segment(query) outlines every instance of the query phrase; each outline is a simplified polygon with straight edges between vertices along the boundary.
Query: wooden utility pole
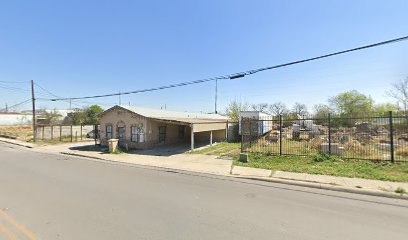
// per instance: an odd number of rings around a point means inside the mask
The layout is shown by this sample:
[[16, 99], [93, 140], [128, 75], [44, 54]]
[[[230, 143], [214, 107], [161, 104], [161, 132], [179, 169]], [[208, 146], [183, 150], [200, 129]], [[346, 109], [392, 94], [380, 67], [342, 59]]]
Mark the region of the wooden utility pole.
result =
[[33, 133], [33, 141], [36, 142], [36, 117], [35, 100], [34, 85], [34, 81], [32, 80], [31, 79], [31, 83], [32, 99], [32, 117]]
[[215, 114], [219, 113], [217, 111], [217, 105], [218, 91], [218, 81], [216, 78], [215, 83]]

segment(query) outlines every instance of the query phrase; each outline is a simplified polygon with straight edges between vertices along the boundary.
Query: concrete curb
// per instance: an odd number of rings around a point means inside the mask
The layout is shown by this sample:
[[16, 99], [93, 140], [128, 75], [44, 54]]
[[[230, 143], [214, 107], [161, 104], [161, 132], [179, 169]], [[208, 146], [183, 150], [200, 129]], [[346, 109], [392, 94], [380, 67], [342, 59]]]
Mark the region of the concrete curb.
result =
[[340, 192], [344, 192], [358, 194], [374, 196], [379, 197], [384, 197], [396, 199], [408, 200], [408, 196], [389, 192], [383, 192], [379, 191], [353, 188], [342, 186], [334, 186], [329, 184], [312, 182], [280, 178], [269, 178], [251, 177], [235, 175], [236, 177], [246, 179], [263, 181], [268, 182], [293, 185], [297, 186], [304, 187], [319, 189], [335, 191]]
[[29, 148], [33, 148], [33, 146], [22, 143], [10, 141], [5, 140], [7, 139], [2, 138], [1, 137], [0, 142], [2, 142], [15, 145], [24, 147]]
[[[408, 196], [389, 192], [383, 192], [379, 191], [353, 188], [341, 186], [335, 186], [328, 184], [323, 183], [311, 182], [290, 179], [278, 178], [269, 178], [250, 176], [243, 176], [231, 174], [227, 175], [220, 175], [215, 173], [199, 172], [198, 173], [217, 175], [222, 176], [228, 176], [236, 178], [246, 179], [253, 180], [276, 183], [283, 184], [312, 188], [326, 190], [366, 195], [374, 196], [379, 197], [384, 197], [396, 199], [408, 200]], [[116, 163], [123, 163], [121, 162], [93, 156], [88, 156], [83, 154], [64, 152], [60, 152], [60, 154], [68, 155], [93, 159], [111, 162]], [[127, 164], [143, 166], [148, 166], [163, 169], [169, 170], [189, 171], [189, 170], [169, 168], [163, 167], [146, 165], [134, 163], [125, 163]], [[189, 172], [195, 172], [194, 170]]]

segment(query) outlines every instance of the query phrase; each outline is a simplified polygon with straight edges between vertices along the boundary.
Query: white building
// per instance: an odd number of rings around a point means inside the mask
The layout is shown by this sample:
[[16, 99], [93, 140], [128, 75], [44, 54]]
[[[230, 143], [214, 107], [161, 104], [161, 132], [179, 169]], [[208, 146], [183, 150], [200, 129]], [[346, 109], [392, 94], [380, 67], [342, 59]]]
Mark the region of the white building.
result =
[[32, 122], [32, 116], [31, 114], [12, 112], [0, 112], [0, 125], [22, 125], [31, 124]]
[[246, 118], [248, 118], [253, 120], [255, 120], [250, 122], [254, 122], [258, 123], [258, 135], [262, 135], [272, 130], [273, 124], [272, 119], [274, 118], [270, 115], [259, 111], [241, 111], [239, 114], [239, 135], [242, 135], [241, 127], [242, 125], [242, 120]]

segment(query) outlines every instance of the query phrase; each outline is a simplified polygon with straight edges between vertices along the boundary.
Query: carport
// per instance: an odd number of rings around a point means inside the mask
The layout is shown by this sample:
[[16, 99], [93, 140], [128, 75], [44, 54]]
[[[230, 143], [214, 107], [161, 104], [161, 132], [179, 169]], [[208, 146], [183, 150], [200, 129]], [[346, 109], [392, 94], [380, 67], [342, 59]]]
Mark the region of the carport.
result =
[[168, 118], [155, 118], [155, 120], [159, 122], [168, 123], [176, 125], [181, 125], [188, 126], [190, 131], [190, 138], [191, 150], [195, 150], [195, 142], [198, 141], [203, 142], [207, 142], [211, 145], [216, 141], [222, 141], [226, 139], [227, 135], [227, 127], [228, 121], [223, 119], [209, 119], [187, 118], [172, 118], [166, 117]]
[[190, 131], [191, 137], [191, 150], [194, 150], [195, 144], [195, 135], [201, 133], [205, 133], [205, 132], [209, 133], [209, 137], [208, 141], [211, 146], [213, 142], [215, 136], [217, 140], [221, 138], [225, 138], [226, 140], [227, 128], [227, 122], [225, 121], [217, 121], [217, 122], [205, 120], [193, 119], [196, 120], [192, 123], [190, 123], [191, 133]]

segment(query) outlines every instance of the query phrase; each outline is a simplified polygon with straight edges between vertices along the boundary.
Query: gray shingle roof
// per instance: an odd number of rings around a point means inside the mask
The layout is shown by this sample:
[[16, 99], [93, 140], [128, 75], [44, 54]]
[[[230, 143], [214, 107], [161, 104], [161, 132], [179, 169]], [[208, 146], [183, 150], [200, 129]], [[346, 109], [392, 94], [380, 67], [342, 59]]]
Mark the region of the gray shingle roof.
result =
[[228, 117], [217, 114], [210, 114], [196, 113], [186, 112], [172, 111], [157, 109], [146, 108], [135, 106], [130, 106], [120, 105], [119, 107], [126, 109], [137, 114], [141, 115], [145, 117], [158, 119], [171, 120], [181, 121], [185, 122], [187, 120], [191, 120], [187, 122], [195, 122], [198, 120], [204, 120], [209, 121], [207, 120], [218, 121], [224, 121], [228, 120]]

